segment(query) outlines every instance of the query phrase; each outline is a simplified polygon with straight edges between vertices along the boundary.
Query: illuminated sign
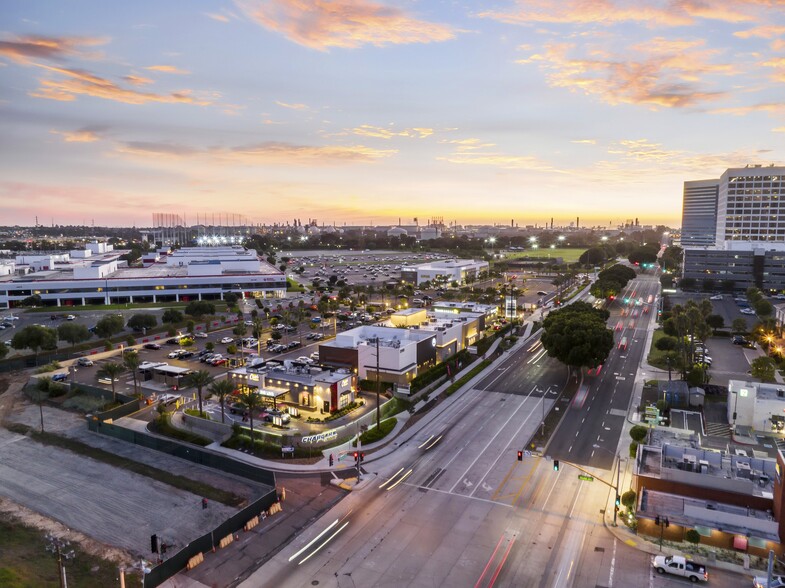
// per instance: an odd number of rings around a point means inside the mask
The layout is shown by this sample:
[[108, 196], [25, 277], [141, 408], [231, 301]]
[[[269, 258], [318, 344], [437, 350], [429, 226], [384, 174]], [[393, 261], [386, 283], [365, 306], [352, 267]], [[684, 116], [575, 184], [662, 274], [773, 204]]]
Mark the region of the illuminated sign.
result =
[[740, 389], [739, 391], [739, 395], [742, 397], [747, 397], [748, 395], [748, 390], [746, 389]]
[[334, 439], [336, 439], [338, 435], [337, 429], [335, 430], [328, 431], [314, 435], [306, 436], [302, 437], [301, 442], [310, 444], [322, 442]]

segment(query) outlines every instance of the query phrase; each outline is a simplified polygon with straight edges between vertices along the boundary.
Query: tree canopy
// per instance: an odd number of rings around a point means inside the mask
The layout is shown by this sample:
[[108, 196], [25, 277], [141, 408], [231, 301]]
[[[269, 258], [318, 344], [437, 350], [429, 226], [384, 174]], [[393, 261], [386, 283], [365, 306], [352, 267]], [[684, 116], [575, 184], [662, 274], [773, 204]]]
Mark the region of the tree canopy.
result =
[[597, 309], [585, 302], [577, 302], [550, 313], [543, 322], [544, 332], [541, 339], [544, 347], [550, 356], [555, 357], [568, 366], [577, 368], [588, 367], [593, 368], [606, 360], [614, 344], [613, 333], [606, 325], [609, 314], [607, 310]]
[[215, 305], [206, 301], [192, 301], [185, 307], [185, 313], [195, 318], [199, 318], [205, 315], [211, 315], [215, 314]]
[[132, 316], [127, 322], [127, 326], [135, 331], [139, 332], [148, 329], [154, 328], [157, 324], [157, 319], [155, 315], [147, 313], [140, 313]]
[[13, 337], [11, 341], [11, 347], [17, 350], [25, 349], [29, 349], [37, 354], [40, 349], [48, 350], [53, 350], [57, 348], [57, 332], [53, 329], [37, 325], [30, 325], [18, 331]]
[[89, 340], [92, 336], [92, 333], [83, 325], [72, 322], [67, 322], [58, 326], [57, 330], [58, 338], [73, 345]]
[[124, 318], [120, 315], [111, 314], [113, 315], [107, 315], [103, 317], [96, 323], [95, 332], [100, 338], [108, 338], [122, 331], [124, 327]]

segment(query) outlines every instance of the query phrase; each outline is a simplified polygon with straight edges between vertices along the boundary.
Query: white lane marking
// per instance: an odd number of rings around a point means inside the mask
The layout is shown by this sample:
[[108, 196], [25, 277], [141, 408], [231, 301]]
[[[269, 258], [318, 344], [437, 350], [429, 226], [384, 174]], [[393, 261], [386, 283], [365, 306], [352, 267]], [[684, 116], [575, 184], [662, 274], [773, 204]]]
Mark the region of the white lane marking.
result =
[[614, 536], [613, 545], [613, 552], [611, 561], [610, 566], [610, 570], [608, 584], [608, 588], [613, 588], [613, 580], [615, 569], [615, 564], [617, 544], [617, 540]]

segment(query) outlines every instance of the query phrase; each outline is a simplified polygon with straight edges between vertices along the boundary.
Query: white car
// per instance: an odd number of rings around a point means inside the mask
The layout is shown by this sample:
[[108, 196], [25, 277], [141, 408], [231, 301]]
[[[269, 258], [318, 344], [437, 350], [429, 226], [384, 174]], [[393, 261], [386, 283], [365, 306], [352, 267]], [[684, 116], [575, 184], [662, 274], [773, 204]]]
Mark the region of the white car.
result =
[[234, 341], [232, 337], [225, 337], [220, 340], [220, 343], [225, 344], [230, 344]]
[[178, 350], [171, 351], [168, 355], [167, 357], [171, 359], [178, 358], [179, 358], [181, 354], [185, 353], [187, 351], [184, 349], [176, 349]]
[[19, 317], [11, 315], [7, 315], [9, 316], [0, 317], [5, 321], [15, 321], [19, 320]]
[[72, 315], [70, 314], [66, 316], [66, 320], [71, 321], [75, 320], [76, 319], [75, 315]]
[[203, 332], [196, 332], [194, 335], [195, 338], [206, 338], [208, 337], [207, 333]]
[[750, 308], [745, 308], [740, 310], [741, 313], [747, 315], [754, 315], [756, 314], [754, 310]]
[[710, 299], [711, 300], [723, 300], [723, 295], [721, 294], [716, 294], [718, 295], [711, 296]]
[[767, 576], [755, 576], [753, 579], [753, 584], [754, 588], [785, 588], [785, 576], [772, 576], [772, 581], [769, 585]]

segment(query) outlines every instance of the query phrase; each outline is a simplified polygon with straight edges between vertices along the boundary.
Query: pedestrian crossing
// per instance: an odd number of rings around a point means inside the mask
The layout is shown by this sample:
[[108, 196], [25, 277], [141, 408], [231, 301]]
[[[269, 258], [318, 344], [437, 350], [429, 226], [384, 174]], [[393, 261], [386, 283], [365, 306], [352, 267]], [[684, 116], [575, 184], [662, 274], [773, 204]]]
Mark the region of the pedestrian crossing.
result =
[[725, 423], [706, 422], [704, 425], [705, 427], [707, 437], [708, 436], [724, 437], [731, 438], [731, 426]]

